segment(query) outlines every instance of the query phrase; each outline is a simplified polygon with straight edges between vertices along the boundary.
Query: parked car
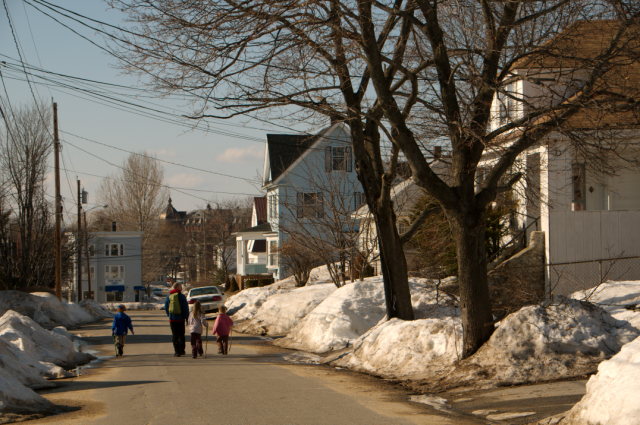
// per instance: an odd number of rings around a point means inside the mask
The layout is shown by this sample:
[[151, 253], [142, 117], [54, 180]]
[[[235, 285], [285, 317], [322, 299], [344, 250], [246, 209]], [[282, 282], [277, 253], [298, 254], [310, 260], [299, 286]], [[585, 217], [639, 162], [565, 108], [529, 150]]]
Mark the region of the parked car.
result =
[[191, 311], [196, 300], [200, 302], [204, 313], [213, 312], [218, 310], [224, 304], [222, 294], [217, 287], [211, 286], [201, 287], [190, 289], [187, 298], [190, 311]]

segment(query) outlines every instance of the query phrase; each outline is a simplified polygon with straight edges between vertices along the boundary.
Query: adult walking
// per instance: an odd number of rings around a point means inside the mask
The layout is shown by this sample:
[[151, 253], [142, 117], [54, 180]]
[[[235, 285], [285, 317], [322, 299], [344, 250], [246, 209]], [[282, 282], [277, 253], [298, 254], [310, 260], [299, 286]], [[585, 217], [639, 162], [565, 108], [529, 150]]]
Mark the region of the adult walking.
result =
[[186, 298], [184, 294], [182, 294], [182, 285], [176, 282], [173, 285], [169, 295], [167, 297], [165, 303], [165, 310], [169, 318], [172, 335], [172, 339], [175, 352], [173, 356], [178, 357], [186, 354], [185, 350], [186, 346], [185, 339], [185, 324], [189, 316], [189, 306]]

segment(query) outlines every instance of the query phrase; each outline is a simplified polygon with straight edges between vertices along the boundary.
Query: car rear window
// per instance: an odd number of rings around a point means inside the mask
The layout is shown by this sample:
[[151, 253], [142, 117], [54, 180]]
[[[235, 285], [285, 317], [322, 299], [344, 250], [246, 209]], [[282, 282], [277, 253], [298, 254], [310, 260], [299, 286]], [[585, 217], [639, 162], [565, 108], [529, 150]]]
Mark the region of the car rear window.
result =
[[211, 295], [218, 295], [220, 294], [217, 288], [213, 287], [204, 287], [202, 288], [198, 288], [192, 289], [189, 295], [192, 297], [194, 296]]

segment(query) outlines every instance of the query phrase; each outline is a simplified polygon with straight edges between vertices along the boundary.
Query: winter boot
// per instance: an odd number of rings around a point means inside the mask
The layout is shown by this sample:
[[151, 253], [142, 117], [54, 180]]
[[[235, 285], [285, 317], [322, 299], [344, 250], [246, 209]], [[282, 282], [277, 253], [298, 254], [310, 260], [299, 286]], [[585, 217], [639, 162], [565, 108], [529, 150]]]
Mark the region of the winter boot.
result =
[[117, 344], [118, 354], [119, 356], [123, 356], [123, 348], [121, 344]]

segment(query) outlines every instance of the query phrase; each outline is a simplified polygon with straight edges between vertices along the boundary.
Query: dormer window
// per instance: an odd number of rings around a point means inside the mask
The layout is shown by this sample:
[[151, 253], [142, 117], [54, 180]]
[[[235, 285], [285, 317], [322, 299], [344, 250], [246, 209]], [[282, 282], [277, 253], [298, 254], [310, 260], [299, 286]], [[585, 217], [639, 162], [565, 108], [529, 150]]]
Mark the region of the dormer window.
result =
[[327, 172], [336, 171], [341, 171], [352, 172], [352, 160], [351, 147], [347, 146], [328, 146], [325, 151], [325, 163]]
[[504, 87], [504, 91], [498, 93], [498, 122], [501, 126], [507, 124], [516, 118], [516, 102], [513, 97], [515, 95], [514, 90], [514, 84], [510, 84]]

